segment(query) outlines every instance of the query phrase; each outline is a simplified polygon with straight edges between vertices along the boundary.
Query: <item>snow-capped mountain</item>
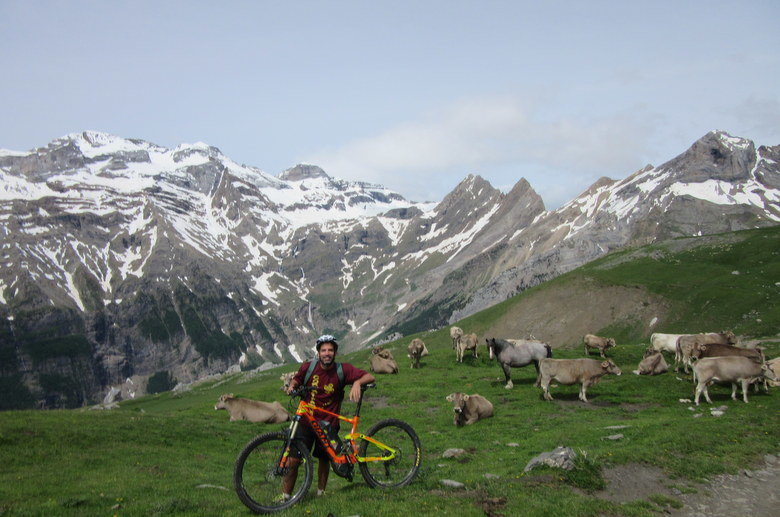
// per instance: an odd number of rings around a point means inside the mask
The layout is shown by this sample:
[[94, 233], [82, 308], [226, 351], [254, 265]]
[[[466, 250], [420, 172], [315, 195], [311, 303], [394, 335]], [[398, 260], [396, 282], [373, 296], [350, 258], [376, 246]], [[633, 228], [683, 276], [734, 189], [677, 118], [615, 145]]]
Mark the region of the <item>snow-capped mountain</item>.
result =
[[546, 211], [541, 199], [524, 179], [505, 195], [478, 176], [469, 176], [438, 204], [416, 204], [378, 185], [337, 180], [315, 165], [299, 165], [275, 177], [253, 167], [237, 164], [215, 148], [201, 143], [170, 148], [95, 132], [68, 135], [30, 152], [0, 151], [0, 349], [4, 359], [0, 380], [21, 397], [46, 407], [83, 404], [122, 384], [126, 396], [151, 376], [167, 373], [184, 383], [242, 362], [252, 366], [302, 360], [310, 351], [314, 334], [328, 332], [339, 335], [346, 349], [362, 347], [393, 332], [405, 333], [436, 327], [472, 313], [621, 246], [674, 237], [776, 224], [780, 219], [780, 146], [755, 148], [752, 142], [715, 131], [705, 136], [683, 154], [659, 167], [649, 166], [621, 181], [603, 178], [575, 200], [555, 211]]

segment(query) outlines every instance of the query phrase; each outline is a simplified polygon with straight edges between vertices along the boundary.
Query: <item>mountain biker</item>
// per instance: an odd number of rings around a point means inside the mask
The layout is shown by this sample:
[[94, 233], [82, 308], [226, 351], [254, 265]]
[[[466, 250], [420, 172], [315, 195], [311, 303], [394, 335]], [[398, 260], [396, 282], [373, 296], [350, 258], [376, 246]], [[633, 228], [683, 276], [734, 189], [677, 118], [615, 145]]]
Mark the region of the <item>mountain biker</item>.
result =
[[[304, 362], [301, 366], [286, 390], [289, 395], [301, 384], [320, 388], [311, 392], [310, 402], [318, 407], [339, 414], [344, 396], [344, 386], [352, 384], [349, 394], [350, 401], [357, 402], [361, 395], [361, 385], [376, 381], [373, 375], [348, 363], [337, 364], [335, 358], [339, 347], [333, 335], [322, 335], [316, 340], [317, 362], [312, 372], [307, 375], [312, 362]], [[326, 451], [322, 449], [313, 431], [305, 420], [301, 420], [296, 436], [301, 439], [319, 460], [318, 471], [318, 497], [324, 494], [330, 470], [330, 459]], [[289, 498], [296, 481], [301, 458], [300, 451], [294, 449], [288, 461], [289, 472], [282, 482], [283, 497]], [[327, 421], [333, 432], [337, 432], [340, 422], [337, 418], [323, 414], [323, 420]]]

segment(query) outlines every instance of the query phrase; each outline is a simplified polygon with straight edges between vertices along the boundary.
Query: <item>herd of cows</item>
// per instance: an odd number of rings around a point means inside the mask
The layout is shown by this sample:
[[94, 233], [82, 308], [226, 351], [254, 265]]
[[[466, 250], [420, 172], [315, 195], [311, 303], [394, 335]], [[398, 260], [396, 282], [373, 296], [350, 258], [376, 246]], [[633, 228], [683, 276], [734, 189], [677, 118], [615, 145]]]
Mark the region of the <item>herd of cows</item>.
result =
[[[634, 373], [638, 375], [658, 375], [670, 370], [663, 353], [674, 356], [675, 372], [682, 366], [686, 373], [692, 368], [695, 386], [695, 402], [697, 406], [703, 393], [706, 401], [712, 403], [707, 388], [714, 382], [732, 384], [732, 398], [736, 400], [737, 385], [741, 385], [744, 403], [748, 402], [747, 393], [750, 385], [763, 382], [765, 391], [769, 383], [775, 386], [780, 385], [780, 357], [767, 361], [761, 349], [739, 346], [735, 334], [728, 332], [689, 334], [652, 334], [651, 343]], [[544, 400], [553, 400], [549, 390], [552, 382], [568, 385], [580, 385], [579, 400], [587, 402], [587, 389], [606, 374], [621, 375], [621, 370], [605, 353], [616, 345], [614, 339], [588, 334], [583, 339], [585, 354], [589, 356], [592, 349], [597, 350], [601, 359], [554, 359], [550, 345], [534, 339], [503, 339], [489, 338], [485, 340], [491, 361], [495, 358], [505, 374], [507, 390], [512, 388], [511, 369], [534, 364], [537, 374], [534, 386], [542, 388]], [[220, 398], [214, 409], [227, 409], [231, 420], [249, 420], [254, 422], [277, 423], [289, 418], [287, 411], [277, 402], [271, 403], [239, 398], [224, 394]], [[470, 424], [493, 415], [493, 404], [481, 395], [456, 392], [447, 396], [446, 400], [453, 404], [454, 424], [458, 426]], [[450, 335], [457, 362], [462, 362], [467, 351], [478, 357], [478, 339], [476, 334], [467, 334], [457, 327], [450, 327]], [[373, 348], [369, 360], [371, 371], [378, 374], [396, 374], [399, 370], [398, 364], [390, 351], [381, 346]], [[420, 359], [429, 354], [425, 343], [419, 338], [411, 341], [407, 349], [411, 369], [420, 368]], [[294, 371], [281, 375], [284, 390], [292, 379]]]

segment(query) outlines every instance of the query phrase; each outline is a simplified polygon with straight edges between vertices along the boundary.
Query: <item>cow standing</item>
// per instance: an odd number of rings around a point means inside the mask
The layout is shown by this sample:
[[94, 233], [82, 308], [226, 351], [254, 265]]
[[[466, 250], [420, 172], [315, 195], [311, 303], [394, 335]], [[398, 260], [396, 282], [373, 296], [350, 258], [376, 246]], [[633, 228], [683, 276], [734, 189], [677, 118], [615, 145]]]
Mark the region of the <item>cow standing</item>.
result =
[[420, 364], [420, 359], [428, 354], [427, 348], [422, 340], [418, 338], [414, 338], [408, 347], [408, 356], [411, 360], [411, 369], [419, 368]]
[[540, 364], [540, 382], [545, 400], [554, 400], [549, 391], [550, 382], [555, 381], [565, 385], [581, 384], [579, 399], [584, 402], [588, 402], [586, 392], [588, 387], [598, 382], [601, 376], [608, 374], [621, 375], [621, 371], [612, 360], [600, 361], [592, 359], [541, 359]]
[[748, 403], [747, 392], [750, 384], [762, 379], [775, 380], [776, 378], [772, 371], [766, 364], [758, 363], [749, 358], [738, 356], [731, 356], [727, 357], [713, 357], [700, 359], [693, 366], [694, 376], [697, 380], [695, 391], [695, 404], [699, 405], [700, 396], [703, 392], [707, 403], [712, 403], [708, 393], [708, 386], [715, 381], [723, 382], [732, 384], [732, 399], [736, 400], [737, 383], [741, 384], [744, 403]]
[[463, 362], [463, 358], [464, 354], [467, 350], [474, 350], [474, 357], [478, 359], [477, 347], [478, 343], [478, 339], [477, 335], [472, 333], [473, 334], [466, 334], [462, 336], [456, 348], [456, 360], [459, 362]]
[[584, 347], [586, 356], [590, 355], [589, 352], [590, 348], [596, 348], [602, 358], [606, 358], [604, 351], [617, 345], [613, 338], [605, 338], [590, 334], [586, 334], [583, 338]]

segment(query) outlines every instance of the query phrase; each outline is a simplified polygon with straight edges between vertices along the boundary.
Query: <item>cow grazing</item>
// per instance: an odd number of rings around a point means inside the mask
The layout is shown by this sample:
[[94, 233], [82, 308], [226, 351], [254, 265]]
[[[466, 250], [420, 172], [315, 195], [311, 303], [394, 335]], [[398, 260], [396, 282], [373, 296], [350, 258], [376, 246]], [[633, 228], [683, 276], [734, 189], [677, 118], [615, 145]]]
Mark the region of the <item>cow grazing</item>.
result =
[[399, 370], [397, 362], [394, 359], [390, 351], [380, 346], [373, 348], [371, 357], [369, 359], [371, 371], [378, 374], [396, 374]]
[[454, 326], [450, 328], [450, 334], [452, 341], [452, 346], [453, 350], [457, 350], [457, 346], [460, 342], [463, 335], [463, 330], [458, 327]]
[[463, 362], [463, 358], [464, 354], [467, 350], [473, 350], [475, 358], [478, 358], [477, 347], [478, 343], [478, 339], [477, 335], [472, 333], [473, 334], [464, 334], [461, 338], [456, 348], [456, 358], [458, 362]]
[[282, 380], [283, 384], [281, 388], [283, 391], [287, 392], [287, 390], [294, 377], [296, 372], [289, 372], [285, 373], [280, 376], [280, 380]]
[[484, 397], [478, 394], [469, 395], [464, 393], [456, 392], [447, 396], [446, 400], [453, 403], [454, 419], [454, 424], [457, 426], [470, 425], [482, 419], [492, 417], [494, 412], [493, 404]]
[[420, 364], [420, 359], [428, 354], [427, 348], [422, 340], [418, 338], [414, 338], [408, 347], [408, 356], [411, 360], [411, 368], [419, 368]]
[[601, 337], [591, 334], [586, 334], [583, 339], [585, 351], [585, 355], [590, 355], [589, 352], [590, 348], [596, 348], [602, 358], [606, 358], [604, 351], [617, 345], [613, 338], [607, 338]]
[[588, 402], [586, 392], [588, 387], [598, 382], [601, 376], [608, 374], [621, 375], [621, 371], [612, 360], [599, 361], [592, 359], [541, 359], [540, 364], [540, 381], [545, 400], [554, 400], [549, 391], [549, 385], [553, 380], [565, 385], [581, 384], [579, 399], [584, 402]]
[[511, 368], [518, 368], [533, 363], [537, 373], [537, 377], [535, 382], [535, 386], [539, 386], [539, 361], [543, 359], [552, 357], [552, 349], [549, 345], [540, 341], [532, 340], [508, 340], [491, 338], [486, 340], [490, 358], [496, 357], [505, 375], [506, 382], [505, 389], [513, 389], [513, 383], [511, 379]]
[[715, 381], [732, 384], [732, 399], [736, 400], [737, 382], [742, 386], [743, 401], [748, 404], [747, 392], [750, 384], [764, 378], [771, 381], [776, 380], [776, 376], [766, 364], [758, 363], [748, 357], [734, 356], [726, 357], [712, 357], [699, 359], [693, 366], [694, 375], [697, 380], [695, 391], [695, 404], [699, 405], [700, 396], [703, 392], [707, 403], [712, 403], [708, 393], [708, 386]]
[[637, 369], [633, 371], [634, 374], [639, 375], [656, 375], [664, 373], [668, 371], [668, 365], [664, 358], [662, 353], [653, 349], [652, 346], [646, 351], [644, 358], [640, 362]]
[[227, 410], [230, 416], [230, 421], [242, 420], [246, 420], [257, 423], [279, 423], [287, 421], [290, 417], [288, 412], [277, 400], [271, 403], [241, 398], [236, 398], [231, 394], [223, 394], [219, 398], [215, 406], [215, 410], [219, 410], [223, 409]]
[[733, 344], [737, 341], [735, 335], [730, 330], [718, 333], [687, 334], [679, 337], [676, 344], [675, 363], [675, 372], [679, 372], [679, 365], [682, 363], [684, 367], [684, 372], [688, 373], [688, 367], [692, 364], [691, 355], [695, 347], [706, 344]]

